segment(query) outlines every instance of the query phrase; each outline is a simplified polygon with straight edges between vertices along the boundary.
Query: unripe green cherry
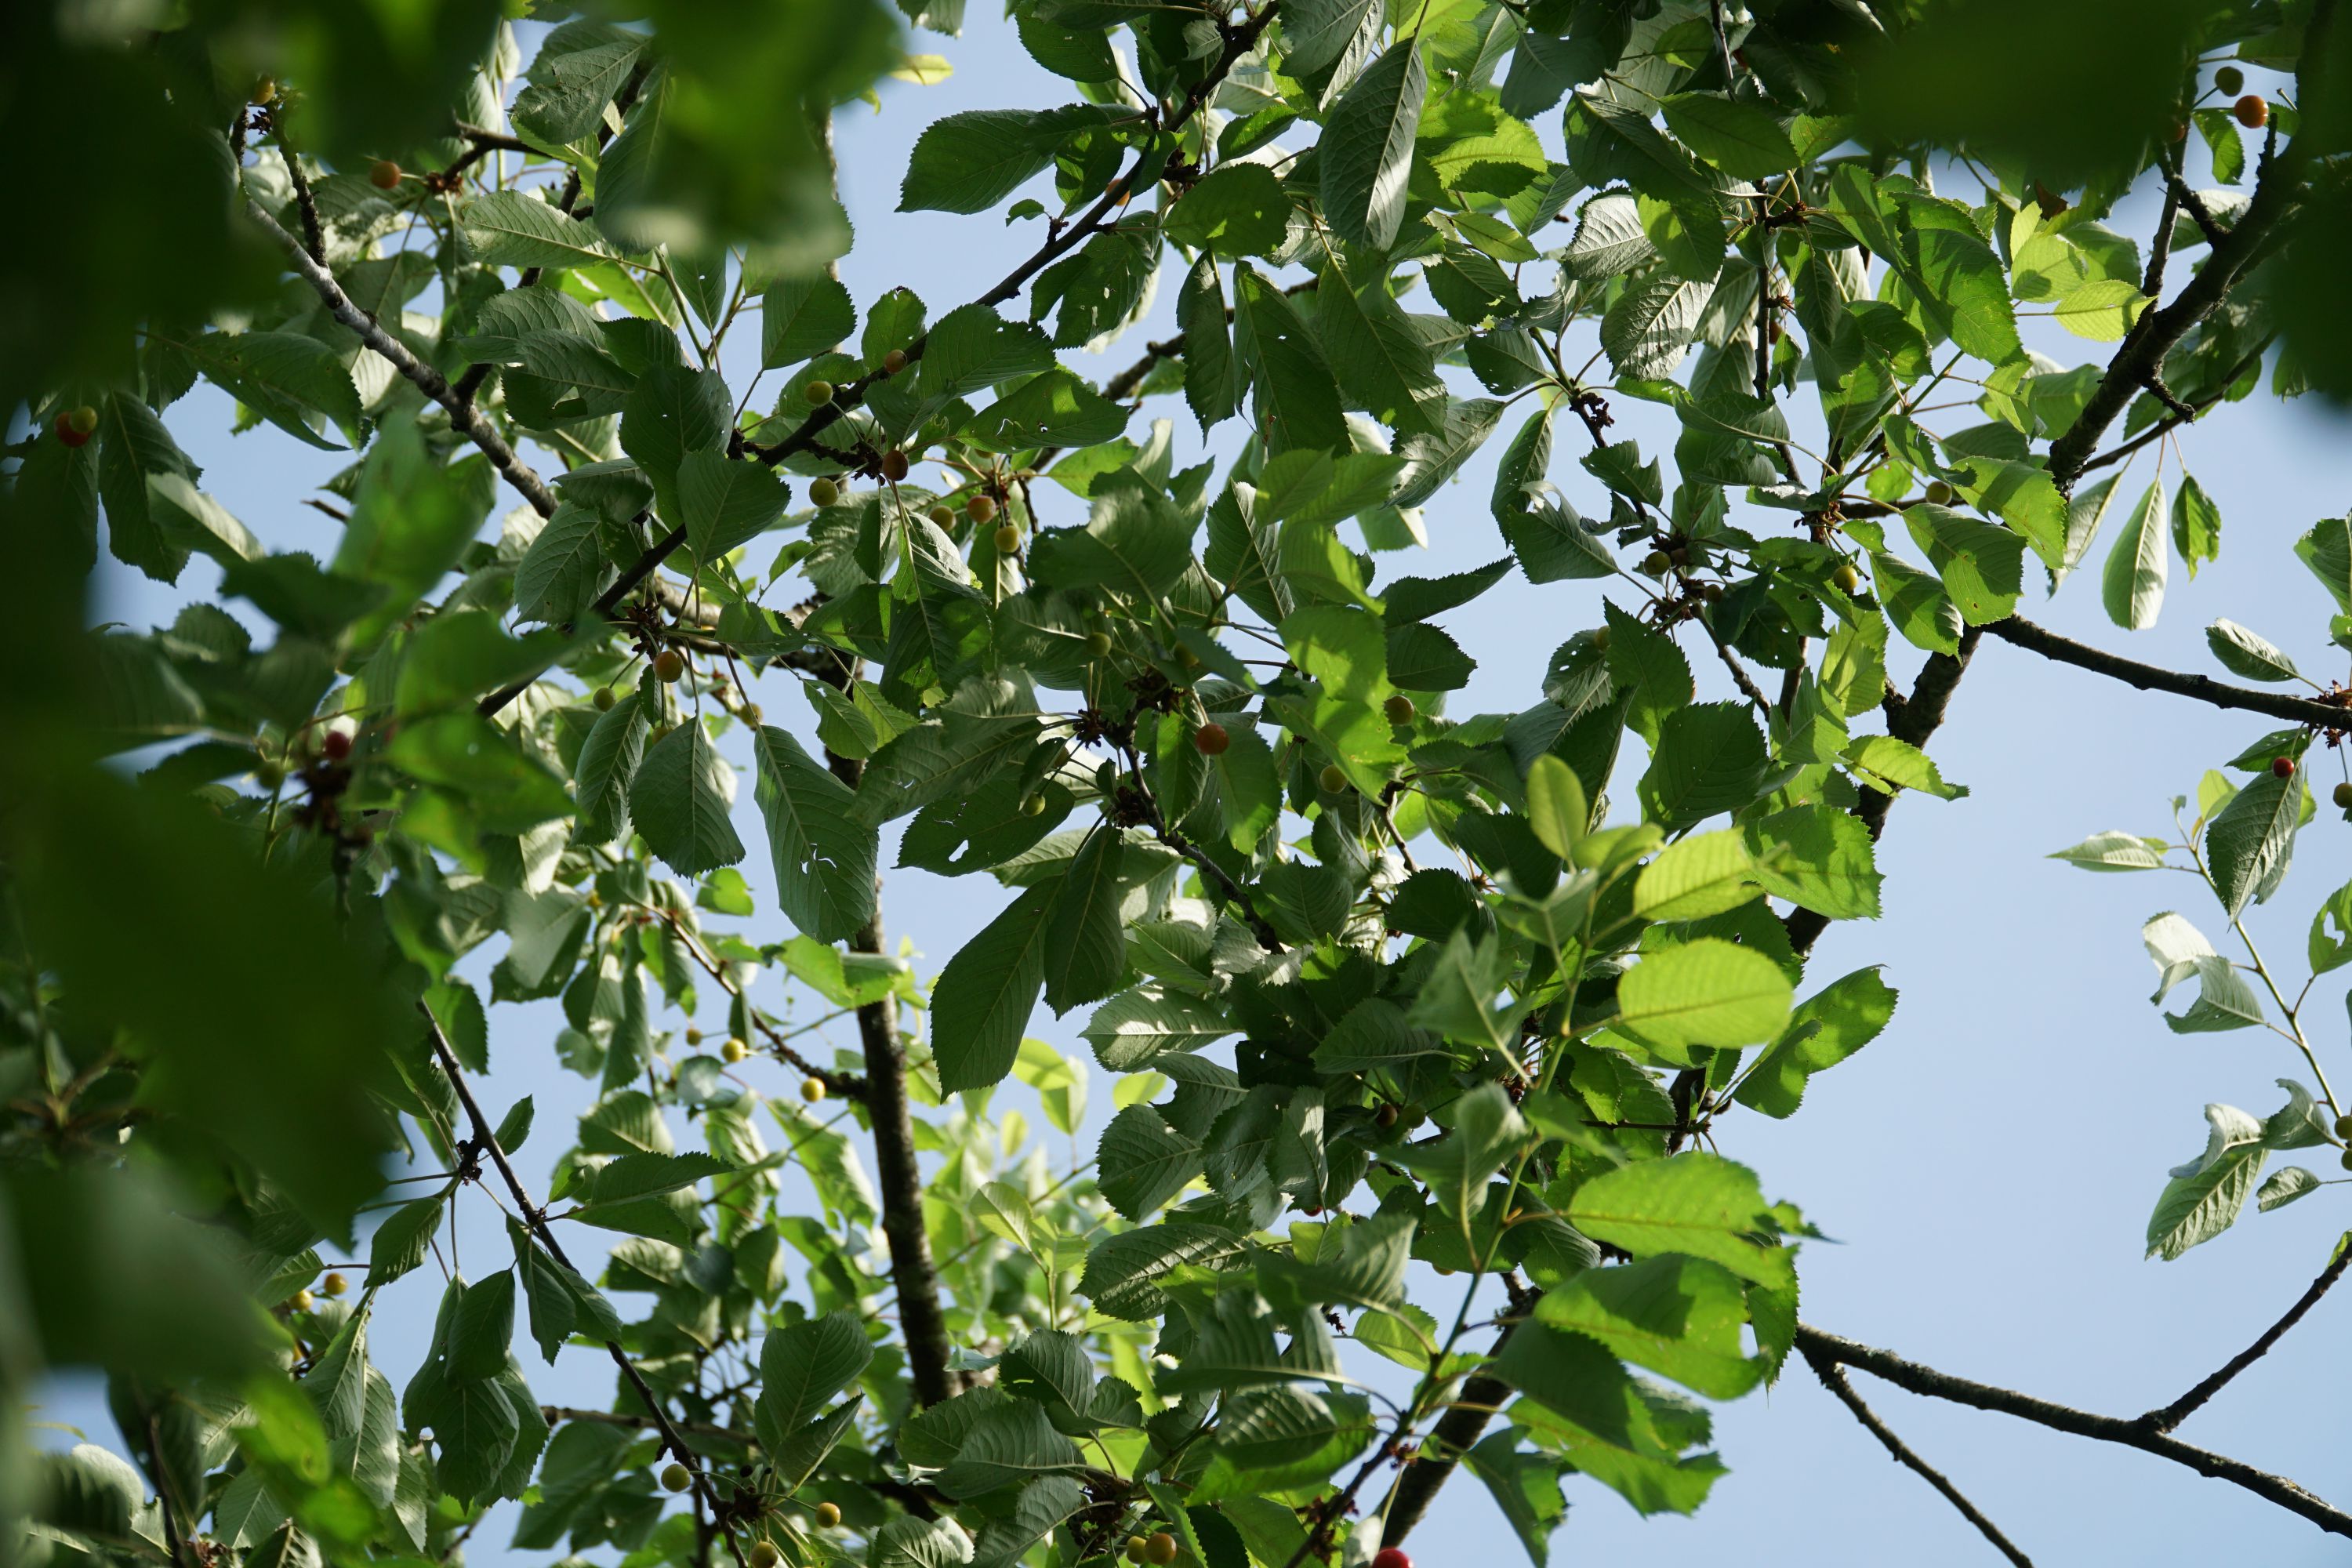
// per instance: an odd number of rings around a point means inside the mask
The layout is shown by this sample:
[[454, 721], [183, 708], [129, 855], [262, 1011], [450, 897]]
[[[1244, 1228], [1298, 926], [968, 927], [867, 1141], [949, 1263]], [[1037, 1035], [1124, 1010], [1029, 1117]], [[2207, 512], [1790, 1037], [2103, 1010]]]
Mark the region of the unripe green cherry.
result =
[[772, 1542], [763, 1540], [754, 1542], [747, 1553], [747, 1561], [751, 1568], [779, 1568], [781, 1554], [777, 1547]]
[[1178, 1553], [1178, 1545], [1173, 1535], [1166, 1531], [1158, 1531], [1148, 1538], [1145, 1547], [1147, 1561], [1157, 1568], [1164, 1568], [1174, 1561]]
[[2347, 810], [2352, 810], [2352, 782], [2338, 783], [2332, 792], [2333, 802], [2337, 807]]
[[935, 525], [944, 529], [948, 527], [953, 522], [955, 514], [953, 510], [943, 502], [936, 503], [929, 510], [928, 518]]
[[1955, 498], [1956, 492], [1948, 482], [1938, 479], [1928, 483], [1925, 490], [1925, 498], [1931, 504], [1941, 506], [1949, 506]]
[[841, 490], [837, 482], [831, 479], [821, 477], [812, 481], [809, 490], [809, 498], [813, 506], [821, 509], [830, 508], [838, 503], [841, 498]]
[[1604, 625], [1594, 629], [1590, 635], [1590, 645], [1597, 652], [1606, 652], [1610, 645], [1611, 630], [1608, 626]]
[[684, 1038], [688, 1046], [699, 1045], [705, 1037], [698, 1027], [689, 1026], [684, 1031]]
[[253, 775], [260, 787], [273, 792], [282, 784], [286, 777], [285, 768], [276, 763], [265, 761], [257, 765], [253, 771]]
[[1023, 536], [1017, 526], [1009, 522], [1001, 525], [994, 531], [993, 542], [999, 554], [1013, 554], [1020, 549]]
[[1124, 1555], [1129, 1563], [1139, 1565], [1146, 1563], [1146, 1542], [1139, 1534], [1129, 1537], [1124, 1548]]
[[993, 520], [997, 511], [997, 503], [993, 498], [983, 493], [971, 496], [966, 503], [966, 512], [972, 521], [978, 524], [986, 525]]
[[830, 403], [834, 395], [834, 386], [830, 382], [823, 379], [814, 379], [804, 384], [803, 395], [810, 406], [820, 406]]
[[687, 662], [683, 655], [674, 648], [663, 648], [655, 658], [652, 668], [656, 679], [666, 684], [675, 684], [682, 679], [687, 668]]
[[2352, 1113], [2336, 1118], [2334, 1131], [2338, 1138], [2352, 1143]]
[[1374, 1115], [1377, 1125], [1383, 1129], [1392, 1128], [1400, 1119], [1399, 1108], [1392, 1104], [1382, 1104]]
[[882, 368], [886, 374], [895, 374], [905, 368], [908, 359], [903, 350], [892, 349], [885, 353], [882, 360]]
[[720, 1054], [725, 1061], [730, 1064], [740, 1063], [750, 1055], [748, 1044], [742, 1038], [730, 1037], [722, 1046]]
[[1319, 773], [1318, 783], [1323, 793], [1336, 795], [1345, 792], [1349, 787], [1349, 779], [1346, 772], [1335, 763], [1326, 765]]
[[345, 1294], [349, 1288], [348, 1280], [341, 1272], [329, 1272], [320, 1282], [320, 1290], [330, 1298], [338, 1298]]
[[841, 1523], [842, 1514], [837, 1505], [827, 1501], [819, 1503], [814, 1510], [815, 1521], [820, 1527], [829, 1529], [836, 1527]]
[[1394, 693], [1383, 701], [1383, 715], [1393, 727], [1410, 724], [1417, 715], [1417, 710], [1411, 698], [1402, 693]]
[[1194, 731], [1193, 743], [1196, 752], [1202, 756], [1213, 757], [1224, 754], [1230, 747], [1230, 733], [1222, 724], [1212, 721], [1203, 723]]
[[378, 189], [388, 191], [397, 188], [403, 178], [403, 171], [398, 163], [391, 160], [378, 160], [372, 165], [369, 175], [370, 183]]
[[1671, 558], [1664, 551], [1653, 550], [1644, 556], [1637, 568], [1642, 574], [1654, 578], [1665, 575], [1673, 564]]
[[1048, 802], [1041, 792], [1032, 792], [1024, 797], [1021, 803], [1021, 809], [1024, 815], [1032, 817], [1042, 815], [1046, 810]]
[[1833, 582], [1840, 591], [1849, 595], [1856, 594], [1861, 589], [1862, 580], [1860, 572], [1852, 562], [1840, 563], [1833, 574]]
[[1085, 640], [1089, 655], [1097, 659], [1108, 657], [1113, 650], [1113, 640], [1107, 632], [1098, 629], [1087, 633]]
[[690, 1487], [692, 1480], [690, 1473], [683, 1464], [672, 1463], [664, 1468], [659, 1477], [660, 1483], [665, 1489], [673, 1493], [683, 1492]]
[[315, 1299], [312, 1292], [307, 1288], [297, 1291], [291, 1300], [291, 1304], [294, 1310], [306, 1312], [310, 1311], [315, 1304]]
[[2347, 1171], [2352, 1171], [2352, 1149], [2347, 1149], [2339, 1158], [2339, 1163]]
[[813, 1076], [804, 1079], [799, 1091], [804, 1102], [814, 1104], [823, 1101], [826, 1097], [827, 1089], [823, 1080]]
[[2217, 69], [2214, 79], [2214, 87], [2219, 93], [2225, 97], [2234, 98], [2242, 92], [2244, 83], [2243, 72], [2237, 67], [2225, 65]]
[[604, 685], [597, 688], [592, 699], [594, 707], [600, 711], [610, 711], [617, 705], [617, 694], [610, 685]]

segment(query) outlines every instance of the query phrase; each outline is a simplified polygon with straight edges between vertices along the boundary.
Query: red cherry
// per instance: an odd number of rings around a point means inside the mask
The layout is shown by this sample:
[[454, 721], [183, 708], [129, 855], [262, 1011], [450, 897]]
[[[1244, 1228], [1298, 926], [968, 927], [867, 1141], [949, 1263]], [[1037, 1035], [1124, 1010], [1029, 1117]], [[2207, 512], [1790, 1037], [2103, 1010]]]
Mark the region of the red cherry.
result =
[[2271, 771], [2275, 777], [2283, 780], [2292, 778], [2295, 771], [2295, 763], [2292, 758], [2284, 756], [2275, 757], [2271, 764]]
[[1193, 743], [1197, 752], [1203, 756], [1213, 757], [1224, 753], [1230, 746], [1230, 735], [1224, 727], [1213, 721], [1199, 726], [1193, 736]]
[[320, 744], [321, 752], [329, 761], [340, 763], [347, 759], [352, 751], [353, 738], [352, 734], [340, 729], [329, 729], [323, 734]]
[[1372, 1560], [1371, 1568], [1412, 1568], [1411, 1557], [1401, 1548], [1388, 1547], [1376, 1553]]
[[2259, 94], [2247, 94], [2237, 100], [2231, 110], [2241, 124], [2250, 129], [2262, 129], [2268, 121], [2268, 107], [2265, 100]]

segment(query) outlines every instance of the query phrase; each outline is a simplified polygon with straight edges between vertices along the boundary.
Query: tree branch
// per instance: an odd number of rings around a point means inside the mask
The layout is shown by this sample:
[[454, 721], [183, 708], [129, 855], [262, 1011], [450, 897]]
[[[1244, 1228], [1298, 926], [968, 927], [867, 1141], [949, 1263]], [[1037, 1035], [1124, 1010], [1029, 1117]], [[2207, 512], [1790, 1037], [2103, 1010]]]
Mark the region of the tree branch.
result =
[[331, 274], [305, 250], [301, 243], [257, 203], [247, 199], [247, 214], [286, 249], [295, 271], [314, 289], [335, 320], [357, 334], [368, 347], [391, 363], [397, 372], [448, 413], [453, 427], [486, 454], [494, 468], [542, 518], [551, 516], [559, 505], [556, 497], [536, 472], [520, 459], [493, 425], [458, 395], [438, 370], [422, 361], [350, 300]]
[[[1382, 1545], [1400, 1544], [1423, 1518], [1432, 1501], [1457, 1468], [1461, 1455], [1475, 1445], [1494, 1414], [1507, 1401], [1513, 1391], [1509, 1384], [1491, 1374], [1477, 1373], [1463, 1381], [1457, 1400], [1438, 1420], [1414, 1457], [1401, 1472], [1380, 1512], [1384, 1521]], [[1489, 1353], [1490, 1360], [1502, 1354], [1517, 1324], [1505, 1325]]]
[[[487, 1119], [441, 1027], [423, 1001], [415, 1004], [425, 1021], [435, 1053], [460, 1101], [473, 1131], [473, 1142], [491, 1159], [519, 1211], [523, 1223], [556, 1262], [577, 1274], [541, 1208], [534, 1204], [497, 1140], [492, 1123]], [[618, 1342], [604, 1341], [609, 1354], [646, 1410], [667, 1451], [688, 1470], [695, 1496], [717, 1517], [720, 1511], [715, 1489], [658, 1396]], [[749, 1567], [730, 1530], [725, 1537], [739, 1568]]]
[[1991, 1544], [2019, 1568], [2033, 1568], [2030, 1559], [1946, 1477], [1906, 1446], [1859, 1395], [1836, 1363], [1807, 1345], [1801, 1352], [1821, 1383], [1843, 1404], [1864, 1427], [1877, 1438], [1897, 1462], [1912, 1469], [1948, 1500]]
[[1795, 1342], [1811, 1362], [1817, 1355], [1830, 1362], [1856, 1366], [1916, 1394], [2011, 1415], [2063, 1432], [2135, 1448], [2184, 1466], [2206, 1477], [2228, 1481], [2314, 1522], [2330, 1533], [2352, 1538], [2352, 1516], [2335, 1509], [2296, 1483], [2231, 1458], [2190, 1446], [2149, 1428], [2143, 1421], [2096, 1415], [2014, 1391], [1960, 1378], [1903, 1359], [1890, 1352], [1868, 1346], [1799, 1323]]
[[2339, 1280], [2352, 1263], [2352, 1246], [2340, 1241], [2332, 1260], [2288, 1310], [2245, 1350], [2173, 1402], [2141, 1417], [2141, 1421], [2156, 1433], [2168, 1433], [2266, 1352]]
[[2000, 639], [2050, 658], [2121, 681], [2139, 689], [2159, 690], [2196, 700], [2218, 708], [2255, 712], [2319, 730], [2341, 731], [2352, 728], [2352, 691], [2322, 700], [2231, 685], [2203, 676], [2173, 671], [2112, 654], [2066, 637], [2013, 616], [1981, 628]]
[[2238, 223], [2215, 243], [2201, 268], [2168, 306], [2145, 311], [2134, 324], [2079, 416], [2051, 447], [2047, 471], [2062, 494], [2069, 494], [2090, 459], [2095, 442], [2152, 375], [2158, 375], [2168, 352], [2219, 303], [2292, 208], [2302, 162], [2296, 140], [2262, 171], [2252, 200]]

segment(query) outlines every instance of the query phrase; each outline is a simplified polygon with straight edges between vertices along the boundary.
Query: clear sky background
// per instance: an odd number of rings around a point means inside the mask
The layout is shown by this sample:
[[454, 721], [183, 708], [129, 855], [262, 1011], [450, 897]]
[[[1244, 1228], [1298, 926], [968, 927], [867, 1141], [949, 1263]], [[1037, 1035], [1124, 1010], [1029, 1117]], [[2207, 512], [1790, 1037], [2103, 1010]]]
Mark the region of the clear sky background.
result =
[[[2337, 1186], [2240, 1226], [2172, 1265], [2141, 1259], [2143, 1230], [2168, 1169], [2202, 1148], [2206, 1100], [2267, 1113], [2282, 1101], [2273, 1079], [2306, 1070], [2285, 1042], [2265, 1032], [2175, 1037], [2147, 1001], [2155, 975], [2137, 934], [2147, 916], [2177, 907], [2219, 942], [2226, 929], [2201, 886], [2180, 875], [2093, 876], [2043, 857], [2101, 828], [2168, 834], [2169, 802], [2273, 725], [2063, 668], [1988, 637], [1930, 751], [1967, 799], [1899, 801], [1880, 848], [1885, 918], [1832, 925], [1811, 960], [1806, 993], [1856, 967], [1880, 963], [1903, 997], [1887, 1033], [1813, 1086], [1791, 1122], [1737, 1110], [1719, 1122], [1720, 1143], [1838, 1241], [1807, 1246], [1801, 1263], [1807, 1321], [1948, 1371], [2124, 1416], [2167, 1402], [2242, 1347], [2300, 1294], [2352, 1215]], [[1696, 1518], [1643, 1520], [1599, 1484], [1571, 1477], [1555, 1562], [1735, 1560], [1752, 1564], [1980, 1564], [1991, 1550], [1793, 1362], [1779, 1385], [1717, 1410], [1717, 1448], [1731, 1468]], [[2253, 1496], [2144, 1455], [1905, 1394], [1854, 1373], [1864, 1397], [2041, 1563], [2345, 1563], [2352, 1550]], [[2094, 568], [2023, 612], [2066, 634], [2156, 663], [2217, 675], [2201, 627], [2224, 616], [2263, 632], [2322, 682], [2346, 673], [2326, 636], [2328, 599], [2290, 553], [2296, 534], [2347, 506], [2347, 427], [2323, 406], [2277, 404], [2266, 391], [2183, 432], [2178, 451], [2223, 511], [2223, 553], [2191, 584], [2178, 562], [2159, 626], [2129, 635], [2105, 622]], [[944, 85], [883, 84], [883, 113], [853, 103], [837, 119], [845, 198], [859, 240], [842, 274], [862, 308], [892, 285], [910, 286], [938, 314], [982, 292], [1037, 244], [1037, 226], [892, 210], [913, 137], [953, 110], [1052, 104], [1071, 95], [1021, 51], [1010, 25], [976, 5], [962, 37], [917, 37], [956, 67]], [[2352, 1409], [2338, 1366], [2351, 1296], [2331, 1300], [2178, 1435], [2290, 1476], [2340, 1504], [2352, 1499]], [[232, 437], [227, 400], [206, 390], [169, 416], [212, 492], [274, 549], [333, 550], [336, 525], [299, 502], [341, 463], [267, 427]], [[1536, 699], [1546, 658], [1571, 632], [1599, 624], [1603, 593], [1634, 603], [1623, 584], [1528, 584], [1516, 574], [1445, 626], [1480, 666], [1450, 712], [1515, 711]], [[554, 1063], [555, 1005], [498, 1008], [487, 1105], [535, 1094], [541, 1131], [520, 1165], [541, 1187], [567, 1118], [593, 1092]], [[2352, 873], [2352, 827], [2326, 810], [2303, 832], [2293, 875], [2248, 926], [2294, 992], [2311, 911]], [[928, 977], [1005, 902], [994, 880], [888, 871], [882, 899], [892, 938], [910, 933]], [[1429, 549], [1381, 559], [1381, 578], [1462, 570], [1507, 553], [1486, 504], [1499, 438], [1427, 508]], [[1509, 1563], [1523, 1554], [1482, 1488], [1457, 1477], [1411, 1544], [1423, 1564]], [[217, 588], [217, 569], [199, 558], [173, 589], [106, 563], [96, 616], [145, 627]], [[399, 1385], [421, 1359], [437, 1282], [427, 1268], [380, 1306], [374, 1353]], [[525, 1368], [547, 1401], [605, 1404], [614, 1374], [602, 1354], [572, 1347], [549, 1370], [526, 1345]], [[2315, 985], [2304, 1013], [2331, 1077], [2352, 1087], [2345, 998], [2349, 971]], [[1173, 276], [1166, 273], [1151, 320], [1079, 369], [1105, 380], [1172, 328]], [[1606, 513], [1601, 489], [1577, 467], [1582, 432], [1563, 421], [1549, 477], [1581, 511]], [[113, 1436], [91, 1380], [63, 1379], [41, 1416]], [[1675, 434], [1662, 409], [1617, 400], [1618, 432], [1665, 455]], [[478, 1194], [464, 1200], [464, 1255], [505, 1262], [495, 1214]], [[814, 728], [793, 677], [759, 683], [769, 721]], [[769, 875], [747, 773], [738, 815], [755, 893]], [[1031, 1030], [1081, 1058], [1083, 1010], [1058, 1021], [1041, 1009]], [[1175, 418], [1180, 468], [1202, 448], [1181, 399], [1159, 398], [1145, 416]], [[2102, 346], [2030, 330], [2033, 345], [2067, 363], [2105, 357]], [[756, 323], [731, 339], [727, 369], [739, 395], [756, 364]], [[1732, 694], [1704, 642], [1685, 638], [1705, 698]], [[1765, 536], [1788, 527], [1788, 515], [1736, 505], [1734, 521]], [[1082, 502], [1040, 484], [1048, 524], [1079, 521]], [[1111, 1084], [1096, 1069], [1085, 1149], [1108, 1118]], [[467, 1548], [478, 1562], [509, 1561], [496, 1520]], [[2128, 205], [2114, 225], [2146, 242], [2154, 203]], [[1792, 404], [1801, 439], [1816, 424], [1806, 385]], [[1418, 1270], [1417, 1299], [1450, 1303], [1444, 1284]], [[2322, 793], [2343, 773], [2338, 758], [2314, 753]], [[754, 936], [787, 934], [765, 898]], [[2151, 450], [2123, 482], [2134, 494], [2153, 472]], [[2332, 1150], [2292, 1156], [2334, 1177]], [[1238, 426], [1228, 423], [1212, 449], [1229, 456]], [[1558, 112], [1538, 125], [1558, 155]], [[1979, 422], [1956, 407], [1938, 430]], [[1896, 646], [1906, 687], [1917, 655]], [[1635, 745], [1618, 797], [1643, 764]]]

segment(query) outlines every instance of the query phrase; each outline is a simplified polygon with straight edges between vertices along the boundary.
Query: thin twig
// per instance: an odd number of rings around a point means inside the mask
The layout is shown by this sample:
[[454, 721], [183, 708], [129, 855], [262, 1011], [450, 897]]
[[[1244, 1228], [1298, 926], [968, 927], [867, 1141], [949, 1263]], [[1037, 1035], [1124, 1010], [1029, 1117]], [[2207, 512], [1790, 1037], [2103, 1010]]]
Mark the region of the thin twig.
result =
[[2095, 1415], [2011, 1390], [1973, 1382], [1912, 1363], [1888, 1351], [1868, 1346], [1799, 1323], [1795, 1343], [1811, 1360], [1816, 1353], [1829, 1361], [1856, 1366], [1913, 1393], [2015, 1416], [2060, 1431], [2136, 1448], [2181, 1465], [2210, 1478], [2228, 1481], [2310, 1521], [2330, 1533], [2352, 1538], [2352, 1516], [2337, 1510], [2292, 1480], [2231, 1458], [2196, 1447], [2149, 1428], [2143, 1421]]
[[[558, 1264], [577, 1274], [548, 1221], [512, 1167], [437, 1021], [421, 1000], [416, 1008], [424, 1019], [434, 1050], [467, 1117], [477, 1146], [491, 1159], [518, 1209], [523, 1223]], [[719, 1511], [716, 1492], [679, 1428], [667, 1415], [661, 1399], [618, 1342], [604, 1341], [609, 1354], [646, 1410], [667, 1451], [688, 1470], [696, 1494], [715, 1515]], [[731, 1530], [726, 1539], [739, 1568], [749, 1568]]]
[[2019, 1568], [2033, 1568], [2030, 1559], [1946, 1477], [1905, 1444], [1859, 1395], [1836, 1363], [1809, 1346], [1802, 1351], [1806, 1360], [1822, 1384], [1843, 1404], [1864, 1427], [1876, 1437], [1896, 1461], [1912, 1469], [1950, 1502], [1991, 1544]]
[[427, 396], [448, 412], [452, 426], [486, 454], [494, 468], [542, 518], [552, 516], [559, 504], [553, 492], [531, 468], [521, 460], [492, 424], [462, 398], [436, 369], [425, 363], [351, 300], [331, 274], [308, 253], [300, 243], [256, 202], [247, 201], [247, 214], [288, 251], [294, 270], [317, 292], [331, 314]]
[[2242, 1352], [2173, 1402], [2141, 1417], [2142, 1422], [2157, 1433], [2168, 1433], [2272, 1348], [2341, 1279], [2352, 1262], [2352, 1238], [2338, 1243], [2333, 1258], [2294, 1304], [2276, 1321]]

